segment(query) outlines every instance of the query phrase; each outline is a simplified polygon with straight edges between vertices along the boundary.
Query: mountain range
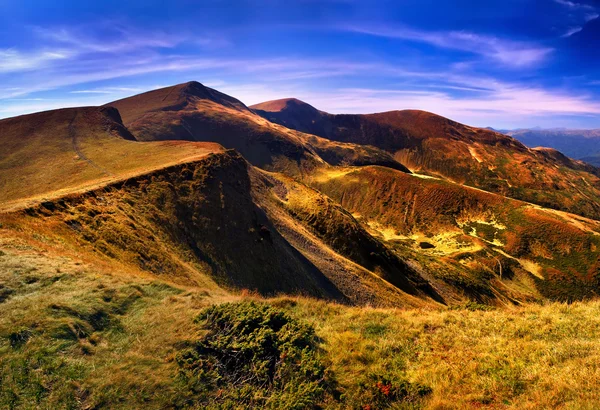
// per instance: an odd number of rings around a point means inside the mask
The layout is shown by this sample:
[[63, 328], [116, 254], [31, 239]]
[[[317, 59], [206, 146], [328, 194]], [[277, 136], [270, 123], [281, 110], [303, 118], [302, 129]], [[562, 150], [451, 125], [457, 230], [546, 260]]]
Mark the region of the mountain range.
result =
[[71, 108], [0, 120], [0, 208], [5, 237], [18, 236], [27, 227], [44, 233], [49, 255], [77, 250], [99, 263], [125, 264], [127, 269], [159, 276], [184, 285], [211, 280], [228, 289], [249, 289], [264, 294], [305, 294], [347, 303], [398, 306], [431, 303], [454, 304], [469, 299], [493, 305], [543, 299], [572, 300], [596, 295], [600, 249], [600, 170], [548, 148], [530, 149], [513, 138], [491, 130], [470, 127], [427, 112], [410, 110], [363, 115], [332, 115], [296, 99], [271, 101], [249, 107], [236, 99], [194, 81], [133, 96], [98, 107]]
[[600, 166], [600, 130], [596, 129], [568, 129], [564, 128], [544, 129], [538, 127], [530, 129], [502, 130], [498, 131], [513, 137], [530, 147], [550, 147], [560, 151], [569, 157], [576, 158], [580, 160], [596, 166]]
[[59, 109], [0, 120], [0, 407], [97, 409], [278, 408], [549, 408], [598, 402], [593, 383], [597, 360], [598, 302], [594, 301], [600, 287], [600, 169], [548, 147], [529, 148], [515, 138], [493, 130], [468, 126], [429, 112], [410, 110], [360, 115], [329, 114], [293, 97], [250, 106], [195, 81], [143, 93], [100, 106]]

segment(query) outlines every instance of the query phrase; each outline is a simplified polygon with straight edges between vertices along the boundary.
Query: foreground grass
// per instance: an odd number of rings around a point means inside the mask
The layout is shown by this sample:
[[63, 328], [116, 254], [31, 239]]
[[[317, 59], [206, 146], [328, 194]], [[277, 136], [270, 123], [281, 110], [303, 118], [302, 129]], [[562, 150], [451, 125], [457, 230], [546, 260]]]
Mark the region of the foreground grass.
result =
[[366, 379], [365, 375], [372, 374], [396, 376], [430, 387], [432, 392], [424, 407], [437, 409], [466, 408], [591, 408], [600, 408], [600, 398], [597, 393], [600, 379], [600, 302], [564, 304], [533, 305], [514, 309], [483, 311], [464, 309], [441, 311], [409, 310], [390, 310], [341, 307], [323, 303], [280, 299], [271, 303], [285, 305], [291, 314], [314, 325], [321, 336], [339, 383], [347, 388], [347, 395], [356, 394], [355, 385]]
[[[448, 310], [423, 309], [401, 310], [350, 307], [302, 298], [287, 297], [264, 299], [252, 296], [226, 296], [201, 289], [182, 288], [149, 279], [131, 278], [99, 274], [85, 267], [66, 263], [50, 271], [39, 268], [29, 259], [10, 264], [5, 255], [0, 258], [0, 408], [173, 408], [182, 395], [189, 395], [186, 384], [181, 382], [176, 358], [186, 347], [203, 337], [205, 331], [193, 320], [207, 307], [215, 304], [248, 300], [271, 305], [298, 321], [314, 327], [322, 352], [322, 359], [336, 386], [335, 398], [324, 403], [329, 408], [516, 408], [556, 408], [575, 409], [600, 408], [600, 302], [536, 305], [510, 309], [478, 310], [478, 305]], [[417, 391], [418, 400], [379, 400], [387, 387]]]

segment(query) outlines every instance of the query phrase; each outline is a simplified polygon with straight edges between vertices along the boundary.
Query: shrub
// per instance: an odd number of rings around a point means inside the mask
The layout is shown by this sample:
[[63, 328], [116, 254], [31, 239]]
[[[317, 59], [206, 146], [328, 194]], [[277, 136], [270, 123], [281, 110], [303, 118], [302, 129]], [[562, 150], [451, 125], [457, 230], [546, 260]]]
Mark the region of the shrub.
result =
[[184, 385], [184, 397], [181, 406], [232, 408], [242, 407], [255, 408], [302, 409], [314, 407], [325, 399], [326, 394], [331, 391], [333, 384], [325, 366], [322, 362], [314, 329], [293, 319], [281, 311], [270, 306], [253, 302], [223, 304], [205, 309], [196, 319], [208, 333], [193, 346], [179, 354], [177, 360]]

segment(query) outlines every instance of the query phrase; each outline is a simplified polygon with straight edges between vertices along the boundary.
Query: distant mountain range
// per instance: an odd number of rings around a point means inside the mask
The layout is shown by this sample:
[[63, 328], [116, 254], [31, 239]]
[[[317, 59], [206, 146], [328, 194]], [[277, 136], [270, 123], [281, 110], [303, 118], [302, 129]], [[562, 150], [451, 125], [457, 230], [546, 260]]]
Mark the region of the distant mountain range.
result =
[[570, 157], [582, 160], [595, 166], [600, 166], [600, 129], [572, 129], [560, 128], [544, 129], [536, 127], [531, 129], [497, 130], [497, 131], [515, 138], [530, 147], [550, 147], [558, 150]]

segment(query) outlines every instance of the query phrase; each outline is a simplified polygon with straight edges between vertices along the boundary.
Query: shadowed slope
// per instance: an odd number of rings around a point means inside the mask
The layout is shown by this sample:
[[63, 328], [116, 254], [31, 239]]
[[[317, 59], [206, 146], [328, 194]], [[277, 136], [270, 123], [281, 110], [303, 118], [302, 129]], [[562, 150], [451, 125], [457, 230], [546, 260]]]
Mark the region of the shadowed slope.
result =
[[412, 170], [440, 176], [456, 182], [549, 207], [568, 211], [595, 218], [600, 218], [600, 181], [598, 170], [579, 161], [565, 160], [541, 151], [529, 149], [515, 139], [490, 130], [470, 127], [428, 112], [413, 110], [396, 111], [362, 115], [334, 115], [319, 111], [307, 104], [294, 100], [279, 100], [251, 106], [254, 111], [270, 121], [336, 141], [348, 142], [375, 146], [393, 154], [395, 159]]
[[138, 142], [123, 125], [117, 109], [109, 107], [85, 107], [50, 111], [1, 120], [0, 125], [0, 209], [5, 209], [64, 194], [73, 190], [84, 190], [108, 182], [187, 160], [204, 156], [208, 153], [223, 150], [218, 144], [210, 143], [163, 142], [149, 143]]

